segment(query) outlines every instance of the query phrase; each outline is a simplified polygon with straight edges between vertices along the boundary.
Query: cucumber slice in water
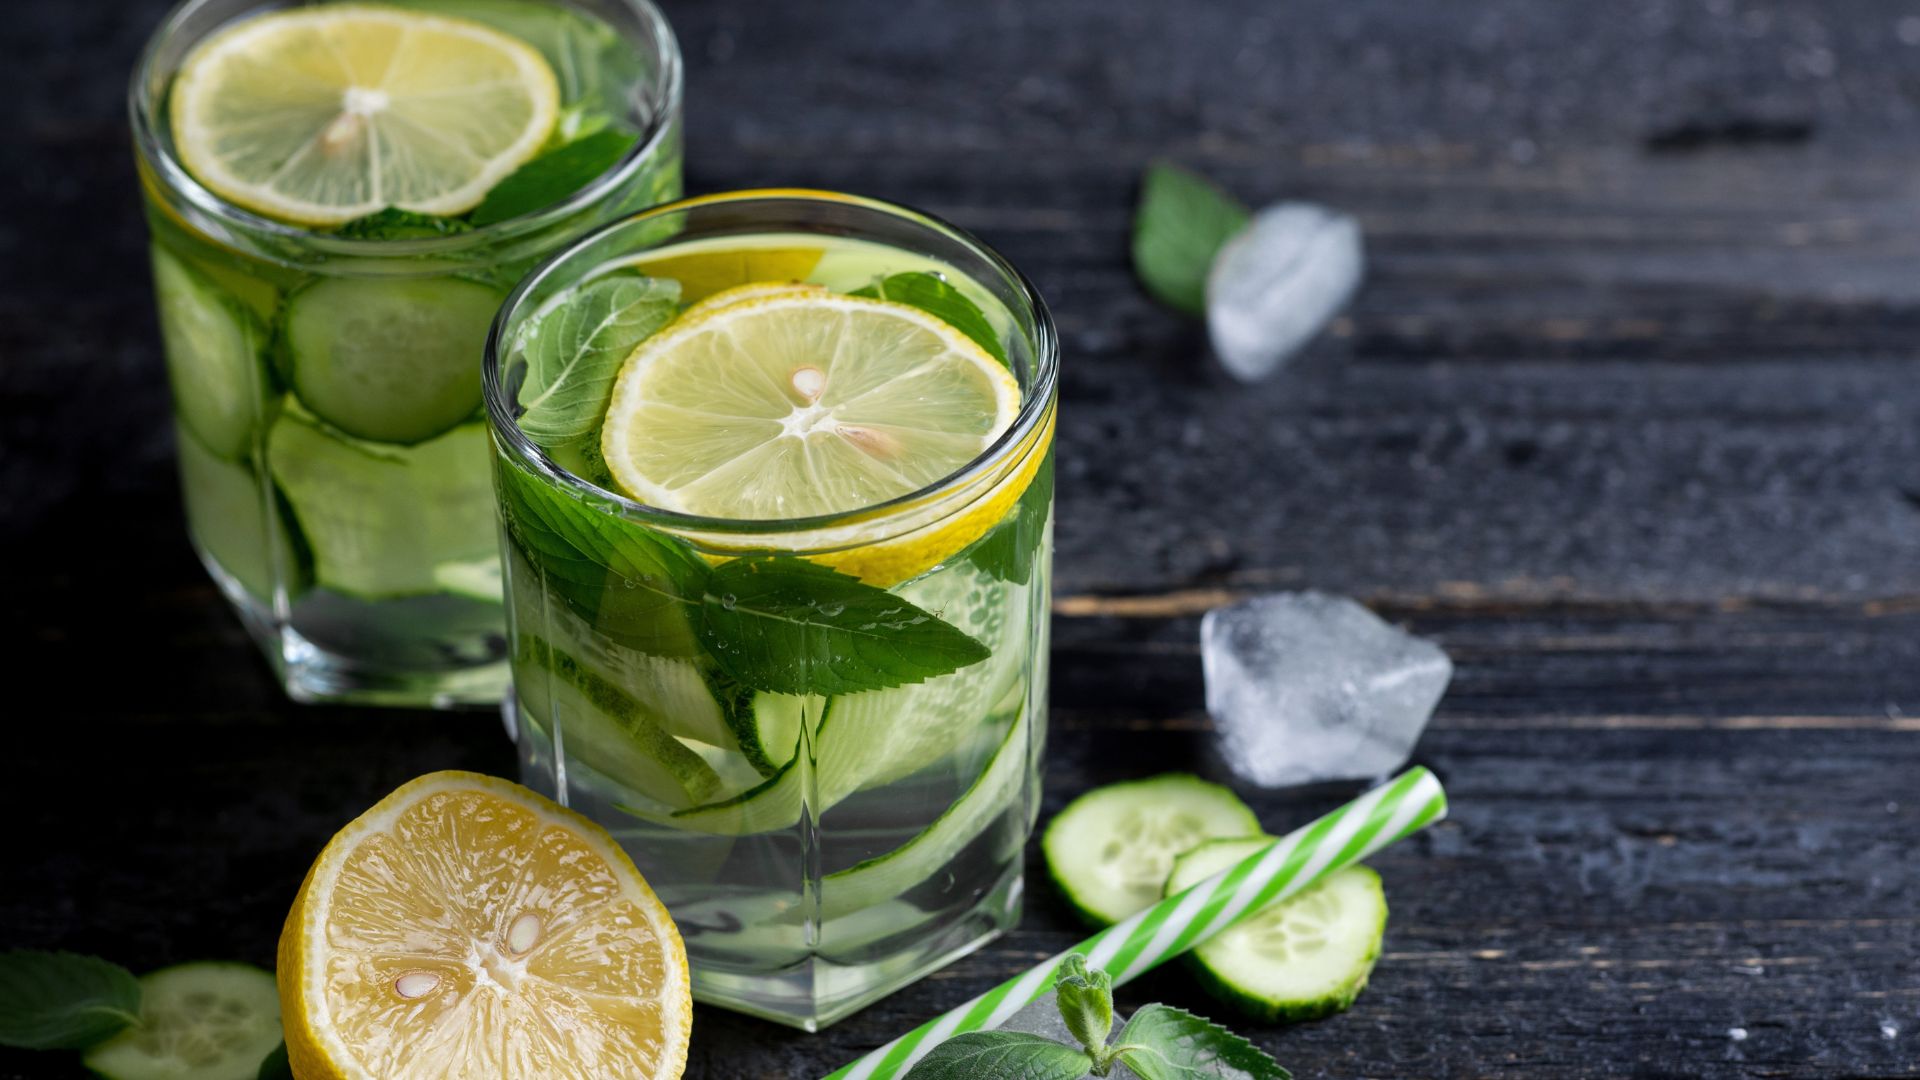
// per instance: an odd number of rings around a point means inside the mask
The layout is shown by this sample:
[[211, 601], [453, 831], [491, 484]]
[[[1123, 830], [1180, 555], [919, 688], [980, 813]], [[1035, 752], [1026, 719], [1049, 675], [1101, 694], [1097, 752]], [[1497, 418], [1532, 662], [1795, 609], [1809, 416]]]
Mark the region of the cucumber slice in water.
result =
[[708, 762], [665, 730], [660, 715], [610, 681], [581, 665], [575, 658], [533, 634], [521, 632], [514, 673], [517, 698], [569, 758], [629, 789], [668, 807], [688, 807], [716, 797], [723, 780]]
[[472, 415], [481, 403], [480, 360], [488, 330], [503, 295], [490, 286], [448, 277], [409, 279], [335, 278], [319, 281], [295, 293], [288, 301], [285, 334], [294, 391], [313, 413], [347, 434], [379, 442], [415, 444], [441, 434]]
[[311, 547], [318, 585], [369, 601], [442, 592], [443, 566], [497, 557], [495, 514], [488, 467], [489, 437], [483, 424], [466, 424], [437, 439], [408, 448], [368, 443], [337, 433], [298, 408], [288, 406], [268, 432], [268, 463]]
[[176, 412], [184, 425], [217, 457], [242, 461], [252, 448], [253, 435], [268, 407], [269, 379], [263, 356], [266, 334], [255, 316], [200, 272], [157, 245], [150, 248], [157, 309]]
[[1257, 836], [1262, 832], [1256, 816], [1231, 790], [1187, 774], [1168, 774], [1144, 780], [1103, 786], [1078, 797], [1056, 816], [1043, 835], [1043, 849], [1051, 876], [1078, 913], [1098, 926], [1116, 923], [1155, 903], [1178, 855], [1209, 839]]
[[[1188, 958], [1214, 996], [1251, 1016], [1267, 1022], [1318, 1019], [1347, 1009], [1360, 994], [1381, 951], [1388, 910], [1379, 874], [1365, 866], [1342, 869], [1294, 896], [1248, 916], [1196, 947]], [[1178, 857], [1164, 889], [1170, 896], [1241, 861], [1270, 841], [1262, 839], [1209, 841]]]
[[295, 595], [311, 583], [310, 559], [277, 491], [263, 489], [263, 481], [248, 464], [222, 459], [203, 445], [183, 421], [176, 425], [176, 445], [188, 529], [201, 550], [256, 599], [270, 602], [277, 581]]
[[111, 1080], [255, 1080], [264, 1059], [282, 1043], [280, 1004], [274, 975], [248, 964], [203, 962], [186, 964], [154, 972], [139, 979], [142, 992], [141, 1022], [86, 1052], [84, 1063], [87, 1068]]

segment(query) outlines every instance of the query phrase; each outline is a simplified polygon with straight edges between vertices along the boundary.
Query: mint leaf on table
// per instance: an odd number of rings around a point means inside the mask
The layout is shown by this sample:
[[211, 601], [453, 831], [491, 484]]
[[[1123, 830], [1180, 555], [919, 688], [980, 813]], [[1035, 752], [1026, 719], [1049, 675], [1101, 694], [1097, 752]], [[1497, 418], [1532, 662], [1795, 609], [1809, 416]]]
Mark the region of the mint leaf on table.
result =
[[1114, 1057], [1144, 1080], [1288, 1080], [1292, 1075], [1269, 1056], [1242, 1037], [1199, 1016], [1168, 1006], [1153, 1003], [1136, 1012], [1121, 1032]]
[[1144, 178], [1133, 229], [1132, 256], [1135, 272], [1147, 289], [1158, 300], [1191, 315], [1204, 316], [1206, 279], [1213, 260], [1221, 247], [1249, 223], [1250, 215], [1246, 207], [1200, 176], [1170, 163], [1160, 162], [1150, 166]]
[[419, 213], [389, 207], [382, 210], [346, 222], [336, 230], [336, 235], [353, 239], [386, 241], [443, 237], [470, 231], [471, 225], [458, 218]]
[[968, 558], [976, 567], [998, 580], [1023, 585], [1028, 583], [1052, 507], [1054, 488], [1053, 448], [1049, 446], [1046, 458], [1009, 516], [973, 546]]
[[833, 695], [894, 687], [942, 675], [988, 658], [990, 650], [975, 639], [905, 599], [824, 566], [790, 555], [757, 555], [735, 559], [714, 569], [707, 580], [699, 628], [710, 655], [729, 676], [750, 689], [782, 693]]
[[565, 303], [549, 309], [524, 331], [519, 344], [526, 363], [526, 375], [517, 397], [523, 409], [517, 424], [536, 444], [549, 448], [598, 431], [620, 368], [635, 347], [671, 320], [677, 312], [680, 285], [675, 281], [620, 275], [596, 281], [582, 287]]
[[548, 207], [576, 192], [619, 162], [637, 142], [635, 134], [607, 128], [536, 156], [501, 180], [468, 216], [474, 226], [489, 225]]
[[29, 1049], [84, 1049], [102, 1041], [130, 1025], [139, 1023], [141, 991], [136, 979], [122, 967], [99, 958], [62, 952], [17, 950], [0, 953], [0, 1045]]
[[908, 1080], [1078, 1080], [1087, 1075], [1094, 1064], [1088, 1054], [1037, 1035], [1013, 1032], [975, 1032], [959, 1035], [940, 1044], [916, 1064], [907, 1075]]
[[975, 303], [941, 277], [931, 272], [918, 271], [890, 275], [849, 295], [890, 301], [917, 308], [940, 319], [969, 337], [1004, 366], [1011, 367], [1004, 346], [989, 320]]
[[1083, 955], [1076, 953], [1068, 956], [1056, 973], [1055, 991], [1057, 1007], [1068, 1030], [1096, 1057], [1100, 1057], [1110, 1035], [1113, 1023], [1112, 984], [1110, 973], [1100, 969], [1088, 970]]

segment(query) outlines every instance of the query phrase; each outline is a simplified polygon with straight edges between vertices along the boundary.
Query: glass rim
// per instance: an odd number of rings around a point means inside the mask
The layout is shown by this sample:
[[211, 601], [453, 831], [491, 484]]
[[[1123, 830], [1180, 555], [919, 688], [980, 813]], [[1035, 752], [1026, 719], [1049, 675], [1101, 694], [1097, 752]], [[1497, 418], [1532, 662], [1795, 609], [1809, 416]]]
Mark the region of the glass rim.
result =
[[[173, 40], [190, 14], [215, 0], [177, 0], [145, 42], [129, 82], [127, 104], [136, 152], [151, 168], [162, 186], [226, 227], [304, 244], [326, 253], [354, 257], [417, 256], [457, 252], [534, 233], [594, 204], [629, 179], [657, 154], [681, 111], [684, 88], [683, 59], [678, 41], [667, 18], [651, 0], [613, 0], [637, 15], [660, 48], [660, 65], [652, 86], [654, 108], [645, 131], [621, 160], [566, 198], [527, 213], [452, 235], [403, 239], [348, 238], [273, 219], [233, 203], [199, 182], [174, 155], [160, 135], [158, 114], [163, 102], [150, 93], [162, 47]], [[261, 0], [242, 19], [287, 6]]]
[[[1029, 440], [1052, 413], [1057, 385], [1059, 338], [1050, 311], [1031, 281], [993, 248], [965, 230], [931, 214], [891, 201], [818, 189], [784, 188], [734, 191], [687, 198], [649, 208], [599, 226], [543, 259], [507, 296], [488, 331], [482, 366], [483, 398], [495, 439], [537, 475], [570, 491], [608, 502], [623, 516], [673, 531], [720, 534], [765, 535], [814, 532], [866, 521], [882, 521], [968, 485], [995, 468], [1021, 448], [1043, 454], [1047, 448]], [[500, 375], [505, 332], [535, 290], [574, 256], [616, 229], [701, 207], [739, 203], [775, 204], [784, 202], [843, 205], [902, 219], [968, 247], [1014, 286], [1033, 323], [1034, 379], [1011, 426], [965, 466], [922, 487], [877, 503], [828, 514], [776, 519], [718, 518], [653, 507], [580, 477], [554, 462], [513, 420]]]

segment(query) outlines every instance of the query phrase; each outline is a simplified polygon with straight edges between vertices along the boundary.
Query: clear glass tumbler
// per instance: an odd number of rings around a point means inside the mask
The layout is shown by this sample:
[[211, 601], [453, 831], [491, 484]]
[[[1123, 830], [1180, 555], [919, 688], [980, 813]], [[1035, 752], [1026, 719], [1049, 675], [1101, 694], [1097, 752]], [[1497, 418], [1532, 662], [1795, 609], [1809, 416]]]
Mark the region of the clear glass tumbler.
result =
[[[494, 435], [515, 691], [506, 707], [525, 779], [610, 828], [670, 908], [686, 940], [698, 999], [814, 1031], [977, 947], [1018, 919], [1023, 846], [1034, 823], [1045, 720], [1057, 338], [1044, 304], [1020, 273], [968, 234], [911, 209], [842, 194], [782, 191], [698, 198], [646, 211], [593, 233], [544, 264], [510, 296], [488, 344], [484, 382]], [[683, 303], [744, 283], [797, 280], [847, 294], [896, 274], [933, 274], [977, 305], [1022, 390], [1013, 425], [967, 466], [912, 493], [844, 514], [789, 520], [737, 520], [664, 512], [615, 493], [587, 454], [548, 453], [519, 426], [531, 329], [597, 281], [632, 273], [677, 281]], [[785, 595], [781, 602], [836, 617], [851, 579], [891, 617], [846, 628], [866, 636], [861, 649], [802, 634], [749, 657], [729, 626], [757, 601], [737, 586], [757, 560], [831, 566], [818, 595]], [[859, 692], [794, 692], [791, 676], [825, 685], [858, 684], [916, 610], [962, 631], [985, 648], [951, 673]], [[790, 593], [806, 593], [805, 575], [791, 576]], [[759, 682], [770, 664], [788, 677]]]
[[151, 244], [157, 307], [171, 386], [186, 519], [203, 562], [295, 699], [441, 707], [498, 702], [507, 683], [506, 646], [479, 362], [488, 327], [512, 285], [554, 248], [624, 214], [680, 195], [681, 62], [672, 30], [648, 0], [397, 0], [400, 6], [463, 16], [514, 35], [543, 52], [558, 75], [563, 118], [589, 108], [638, 134], [625, 156], [587, 185], [537, 210], [451, 234], [375, 238], [282, 223], [233, 204], [202, 185], [177, 159], [167, 102], [175, 76], [195, 45], [228, 23], [287, 5], [249, 0], [188, 0], [170, 13], [150, 42], [130, 83], [130, 111]]

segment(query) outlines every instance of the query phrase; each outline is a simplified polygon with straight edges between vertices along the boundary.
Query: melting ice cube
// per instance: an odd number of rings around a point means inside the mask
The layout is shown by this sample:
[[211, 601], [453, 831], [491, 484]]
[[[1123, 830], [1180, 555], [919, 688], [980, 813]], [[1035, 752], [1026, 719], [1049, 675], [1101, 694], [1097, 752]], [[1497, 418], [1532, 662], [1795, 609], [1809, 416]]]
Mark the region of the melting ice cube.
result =
[[1361, 229], [1353, 218], [1313, 204], [1288, 201], [1264, 209], [1216, 255], [1208, 277], [1206, 293], [1208, 327], [1213, 348], [1229, 372], [1245, 382], [1270, 375], [1302, 348], [1345, 306], [1363, 276]]
[[1311, 592], [1265, 595], [1208, 612], [1201, 625], [1201, 642], [1207, 701], [1228, 765], [1244, 780], [1267, 786], [1379, 777], [1395, 770], [1406, 761], [1451, 678], [1453, 664], [1438, 646], [1400, 631], [1350, 599]]

